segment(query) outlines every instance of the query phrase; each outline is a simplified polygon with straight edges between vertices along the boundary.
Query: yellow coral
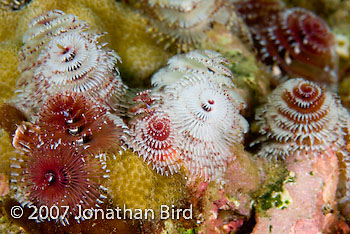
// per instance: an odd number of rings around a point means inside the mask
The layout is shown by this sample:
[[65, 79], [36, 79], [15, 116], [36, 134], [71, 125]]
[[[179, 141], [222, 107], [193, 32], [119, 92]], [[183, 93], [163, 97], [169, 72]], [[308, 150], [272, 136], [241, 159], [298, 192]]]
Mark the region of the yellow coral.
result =
[[156, 218], [159, 218], [160, 206], [165, 205], [171, 206], [172, 205], [179, 207], [180, 206], [185, 194], [185, 184], [184, 179], [179, 173], [168, 177], [158, 174], [153, 170], [140, 158], [129, 150], [124, 152], [121, 157], [115, 160], [110, 160], [109, 165], [111, 170], [110, 174], [110, 178], [106, 184], [115, 206], [124, 207], [124, 203], [127, 208], [136, 209], [153, 209]]
[[343, 106], [344, 106], [349, 109], [350, 109], [350, 76], [346, 76], [339, 85], [339, 94], [341, 98]]
[[12, 141], [9, 136], [6, 132], [0, 129], [0, 162], [1, 160], [0, 167], [0, 171], [6, 175], [7, 176], [9, 176], [11, 159], [12, 158], [15, 156], [14, 148], [13, 148], [11, 143]]
[[17, 57], [17, 53], [19, 48], [19, 44], [15, 42], [10, 42], [4, 41], [6, 42], [0, 42], [0, 52], [1, 56], [0, 65], [0, 94], [1, 94], [0, 98], [0, 102], [4, 102], [14, 94], [15, 86], [16, 79], [19, 73], [17, 69], [18, 61]]
[[159, 49], [157, 45], [147, 45], [136, 45], [130, 46], [126, 52], [131, 55], [138, 55], [138, 60], [131, 56], [127, 56], [122, 62], [128, 64], [127, 70], [122, 64], [120, 67], [123, 72], [124, 70], [124, 76], [129, 77], [133, 80], [131, 82], [127, 80], [126, 81], [129, 85], [134, 86], [149, 86], [150, 80], [148, 79], [132, 79], [133, 76], [141, 78], [143, 77], [145, 78], [150, 76], [161, 67], [165, 65], [164, 61], [169, 58], [168, 54], [163, 52], [159, 54]]
[[17, 12], [11, 11], [2, 11], [4, 10], [0, 11], [0, 25], [1, 23], [0, 32], [0, 41], [11, 40], [15, 39], [16, 35], [16, 30], [18, 23], [19, 19], [22, 17], [23, 13], [22, 11]]
[[119, 54], [122, 59], [123, 63], [119, 65], [122, 76], [125, 74], [133, 80], [125, 80], [130, 85], [138, 85], [147, 83], [146, 79], [162, 66], [166, 64], [168, 58], [172, 55], [168, 52], [164, 51], [162, 47], [155, 44], [153, 39], [146, 31], [146, 20], [139, 14], [122, 4], [107, 0], [102, 1], [86, 0], [84, 4], [87, 7], [93, 10], [105, 23], [105, 31], [109, 32], [106, 36], [109, 43], [109, 47], [115, 50]]

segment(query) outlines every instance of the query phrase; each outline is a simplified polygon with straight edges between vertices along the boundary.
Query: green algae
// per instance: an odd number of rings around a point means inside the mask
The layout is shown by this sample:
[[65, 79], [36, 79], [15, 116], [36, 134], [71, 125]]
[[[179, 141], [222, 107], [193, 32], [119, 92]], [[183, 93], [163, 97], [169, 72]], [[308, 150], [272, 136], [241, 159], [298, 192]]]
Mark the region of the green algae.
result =
[[197, 234], [198, 232], [198, 228], [184, 229], [186, 228], [179, 228], [179, 234]]
[[268, 179], [264, 183], [261, 188], [256, 192], [252, 194], [253, 199], [255, 200], [254, 205], [255, 208], [258, 213], [264, 213], [269, 209], [274, 207], [278, 207], [282, 209], [285, 204], [290, 202], [288, 200], [287, 202], [282, 199], [282, 194], [285, 190], [283, 188], [284, 184], [294, 182], [294, 177], [289, 175], [289, 171], [282, 165], [276, 165], [269, 168], [272, 170], [266, 170], [271, 174], [267, 175]]

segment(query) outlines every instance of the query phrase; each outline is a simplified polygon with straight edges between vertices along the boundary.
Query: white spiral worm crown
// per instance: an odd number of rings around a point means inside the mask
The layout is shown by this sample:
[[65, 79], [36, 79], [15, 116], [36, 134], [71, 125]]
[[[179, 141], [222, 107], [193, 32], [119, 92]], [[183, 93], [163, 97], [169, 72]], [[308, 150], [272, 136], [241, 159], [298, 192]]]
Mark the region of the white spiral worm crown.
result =
[[[70, 90], [77, 92], [90, 92], [94, 95], [96, 94], [102, 99], [108, 99], [108, 95], [112, 95], [113, 88], [123, 89], [120, 77], [118, 75], [118, 71], [114, 72], [114, 66], [120, 58], [115, 52], [107, 50], [103, 50], [101, 46], [97, 44], [98, 35], [88, 34], [83, 32], [79, 33], [74, 32], [58, 36], [53, 39], [42, 52], [38, 59], [42, 65], [36, 69], [34, 76], [35, 82], [43, 84], [47, 92], [51, 92], [55, 89], [59, 89], [63, 91]], [[114, 86], [110, 84], [114, 82]]]
[[210, 74], [211, 79], [215, 80], [221, 87], [225, 86], [228, 90], [236, 88], [235, 87], [232, 82], [233, 76], [230, 70], [226, 66], [228, 63], [226, 59], [219, 53], [214, 51], [208, 50], [196, 50], [183, 54], [179, 54], [174, 56], [168, 60], [168, 66], [161, 69], [152, 76], [151, 83], [155, 88], [160, 88], [165, 85], [169, 85], [172, 83], [177, 81], [182, 78], [184, 74], [189, 73]]
[[176, 1], [172, 0], [168, 1], [162, 0], [143, 0], [143, 9], [150, 17], [152, 26], [149, 30], [155, 33], [153, 34], [159, 38], [158, 42], [168, 40], [165, 45], [166, 49], [176, 41], [179, 49], [185, 51], [196, 46], [205, 36], [205, 32], [210, 28], [212, 23], [215, 22], [225, 25], [229, 27], [234, 24], [236, 16], [233, 9], [233, 5], [223, 0], [202, 0]]
[[24, 44], [19, 53], [19, 59], [20, 61], [18, 69], [21, 73], [21, 74], [17, 82], [17, 86], [21, 86], [26, 85], [30, 82], [37, 64], [37, 59], [40, 53], [42, 48], [50, 41], [52, 37], [59, 35], [68, 31], [72, 32], [77, 31], [81, 32], [88, 28], [88, 24], [85, 22], [80, 20], [75, 16], [70, 14], [66, 14], [59, 10], [53, 10], [45, 13], [35, 18], [28, 24], [28, 28], [22, 37], [22, 41]]
[[[20, 78], [19, 86], [19, 94], [15, 102], [17, 106], [30, 116], [38, 111], [47, 97], [55, 93], [69, 91], [85, 93], [91, 96], [102, 105], [113, 106], [117, 103], [126, 90], [126, 86], [122, 82], [116, 64], [121, 59], [114, 51], [104, 47], [106, 45], [98, 43], [98, 38], [103, 34], [96, 34], [86, 30], [88, 26], [85, 22], [77, 20], [76, 16], [67, 15], [60, 11], [55, 10], [38, 17], [33, 20], [23, 38], [26, 43], [24, 48], [35, 48], [34, 50], [30, 49], [29, 56], [24, 56], [24, 63], [32, 64], [21, 69], [27, 74]], [[30, 51], [41, 52], [37, 55], [31, 56]], [[21, 54], [27, 54], [29, 51], [23, 48]], [[30, 80], [27, 78], [30, 73]]]
[[299, 78], [287, 81], [278, 87], [268, 96], [267, 103], [257, 110], [256, 118], [260, 127], [260, 132], [263, 136], [265, 142], [259, 155], [267, 157], [283, 158], [296, 151], [323, 151], [330, 146], [337, 150], [345, 144], [344, 137], [344, 129], [349, 118], [347, 111], [340, 103], [336, 96], [312, 82]]
[[227, 163], [234, 158], [230, 148], [233, 144], [242, 142], [244, 133], [248, 132], [248, 122], [238, 113], [244, 106], [243, 99], [232, 89], [228, 89], [235, 87], [231, 80], [232, 74], [223, 64], [225, 60], [215, 52], [207, 51], [194, 51], [187, 54], [175, 56], [169, 60], [169, 65], [156, 74], [152, 78], [152, 83], [157, 85], [153, 91], [160, 96], [159, 106], [168, 111], [170, 118], [182, 137], [180, 149], [181, 149], [181, 157], [188, 168], [191, 174], [198, 175], [208, 180], [216, 178], [220, 171], [224, 171]]

